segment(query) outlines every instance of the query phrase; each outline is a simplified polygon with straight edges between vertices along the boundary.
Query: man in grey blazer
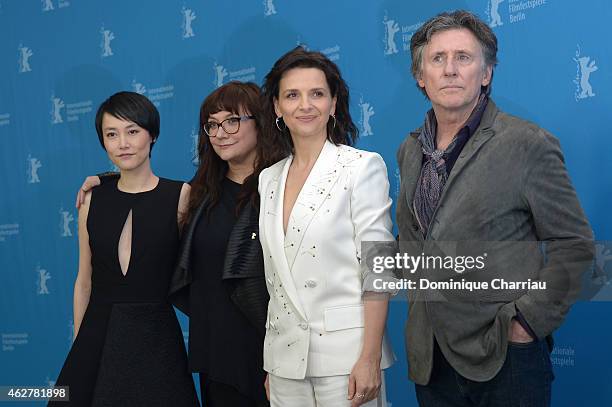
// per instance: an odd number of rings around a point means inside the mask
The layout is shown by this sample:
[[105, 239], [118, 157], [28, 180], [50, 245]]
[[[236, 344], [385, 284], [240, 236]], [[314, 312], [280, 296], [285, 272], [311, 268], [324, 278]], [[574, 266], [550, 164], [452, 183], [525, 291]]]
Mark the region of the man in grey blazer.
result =
[[[397, 153], [401, 174], [401, 190], [397, 208], [400, 242], [427, 250], [432, 244], [442, 242], [496, 242], [496, 249], [489, 254], [490, 271], [505, 279], [548, 283], [547, 289], [524, 288], [441, 296], [431, 290], [409, 290], [409, 315], [406, 330], [406, 343], [411, 380], [415, 381], [418, 401], [423, 406], [546, 406], [550, 404], [550, 392], [553, 376], [549, 353], [552, 346], [552, 332], [560, 326], [578, 293], [581, 276], [592, 258], [592, 233], [568, 176], [558, 140], [539, 126], [501, 112], [489, 97], [494, 68], [497, 62], [497, 38], [487, 24], [468, 11], [439, 14], [424, 24], [411, 38], [412, 72], [418, 86], [432, 103], [423, 126], [407, 137]], [[424, 270], [420, 277], [433, 277]], [[456, 280], [469, 275], [464, 272]]]

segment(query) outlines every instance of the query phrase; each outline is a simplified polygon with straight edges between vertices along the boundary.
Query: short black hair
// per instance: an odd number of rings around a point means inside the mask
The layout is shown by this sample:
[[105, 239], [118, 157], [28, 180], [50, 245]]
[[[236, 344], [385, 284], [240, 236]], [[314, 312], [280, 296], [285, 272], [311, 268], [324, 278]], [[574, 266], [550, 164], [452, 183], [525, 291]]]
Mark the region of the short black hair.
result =
[[146, 97], [138, 93], [126, 91], [122, 91], [112, 95], [101, 104], [96, 112], [95, 125], [100, 144], [104, 148], [104, 143], [102, 127], [103, 114], [107, 113], [119, 119], [129, 121], [148, 131], [152, 138], [151, 150], [159, 135], [160, 129], [160, 116], [158, 111], [154, 104]]

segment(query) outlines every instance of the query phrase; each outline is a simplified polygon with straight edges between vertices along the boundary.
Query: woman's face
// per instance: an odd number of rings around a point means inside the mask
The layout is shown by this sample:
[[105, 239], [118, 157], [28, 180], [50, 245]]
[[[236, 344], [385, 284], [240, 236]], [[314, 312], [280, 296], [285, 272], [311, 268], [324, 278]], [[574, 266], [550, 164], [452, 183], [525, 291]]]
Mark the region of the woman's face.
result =
[[102, 120], [102, 129], [104, 146], [111, 161], [122, 171], [134, 170], [149, 161], [149, 155], [152, 141], [152, 137], [147, 130], [139, 126], [133, 122], [120, 119], [112, 115], [105, 113]]
[[336, 98], [332, 96], [324, 72], [317, 68], [293, 68], [284, 73], [279, 84], [279, 97], [274, 101], [276, 116], [282, 118], [291, 133], [292, 137], [302, 137], [327, 138], [327, 122], [335, 112]]
[[[226, 111], [220, 111], [209, 116], [208, 123], [213, 122], [217, 124], [218, 128], [214, 137], [207, 136], [216, 154], [230, 165], [251, 164], [254, 162], [256, 154], [257, 137], [258, 135], [255, 120], [251, 119], [240, 120], [240, 116], [249, 116], [247, 112], [241, 111], [240, 115]], [[239, 123], [239, 130], [233, 134], [228, 134], [223, 126], [229, 129]]]

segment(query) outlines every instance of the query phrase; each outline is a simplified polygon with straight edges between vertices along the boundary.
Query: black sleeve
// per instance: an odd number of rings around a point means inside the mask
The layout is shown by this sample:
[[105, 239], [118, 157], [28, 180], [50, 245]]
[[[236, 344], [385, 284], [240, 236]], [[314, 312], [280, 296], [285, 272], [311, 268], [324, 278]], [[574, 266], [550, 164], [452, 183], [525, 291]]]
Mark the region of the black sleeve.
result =
[[103, 172], [105, 173], [100, 173], [95, 175], [99, 177], [101, 185], [105, 183], [119, 178], [120, 177], [120, 173], [116, 172]]

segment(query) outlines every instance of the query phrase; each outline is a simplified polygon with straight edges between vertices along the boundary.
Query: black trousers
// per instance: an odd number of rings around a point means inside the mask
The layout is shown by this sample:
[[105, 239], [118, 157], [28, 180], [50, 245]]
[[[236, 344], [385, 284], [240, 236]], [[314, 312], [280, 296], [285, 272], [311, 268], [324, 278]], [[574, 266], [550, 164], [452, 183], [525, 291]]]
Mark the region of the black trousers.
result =
[[267, 402], [253, 400], [240, 393], [233, 387], [229, 385], [211, 380], [205, 376], [200, 374], [199, 376], [200, 388], [203, 407], [268, 407], [269, 403]]

